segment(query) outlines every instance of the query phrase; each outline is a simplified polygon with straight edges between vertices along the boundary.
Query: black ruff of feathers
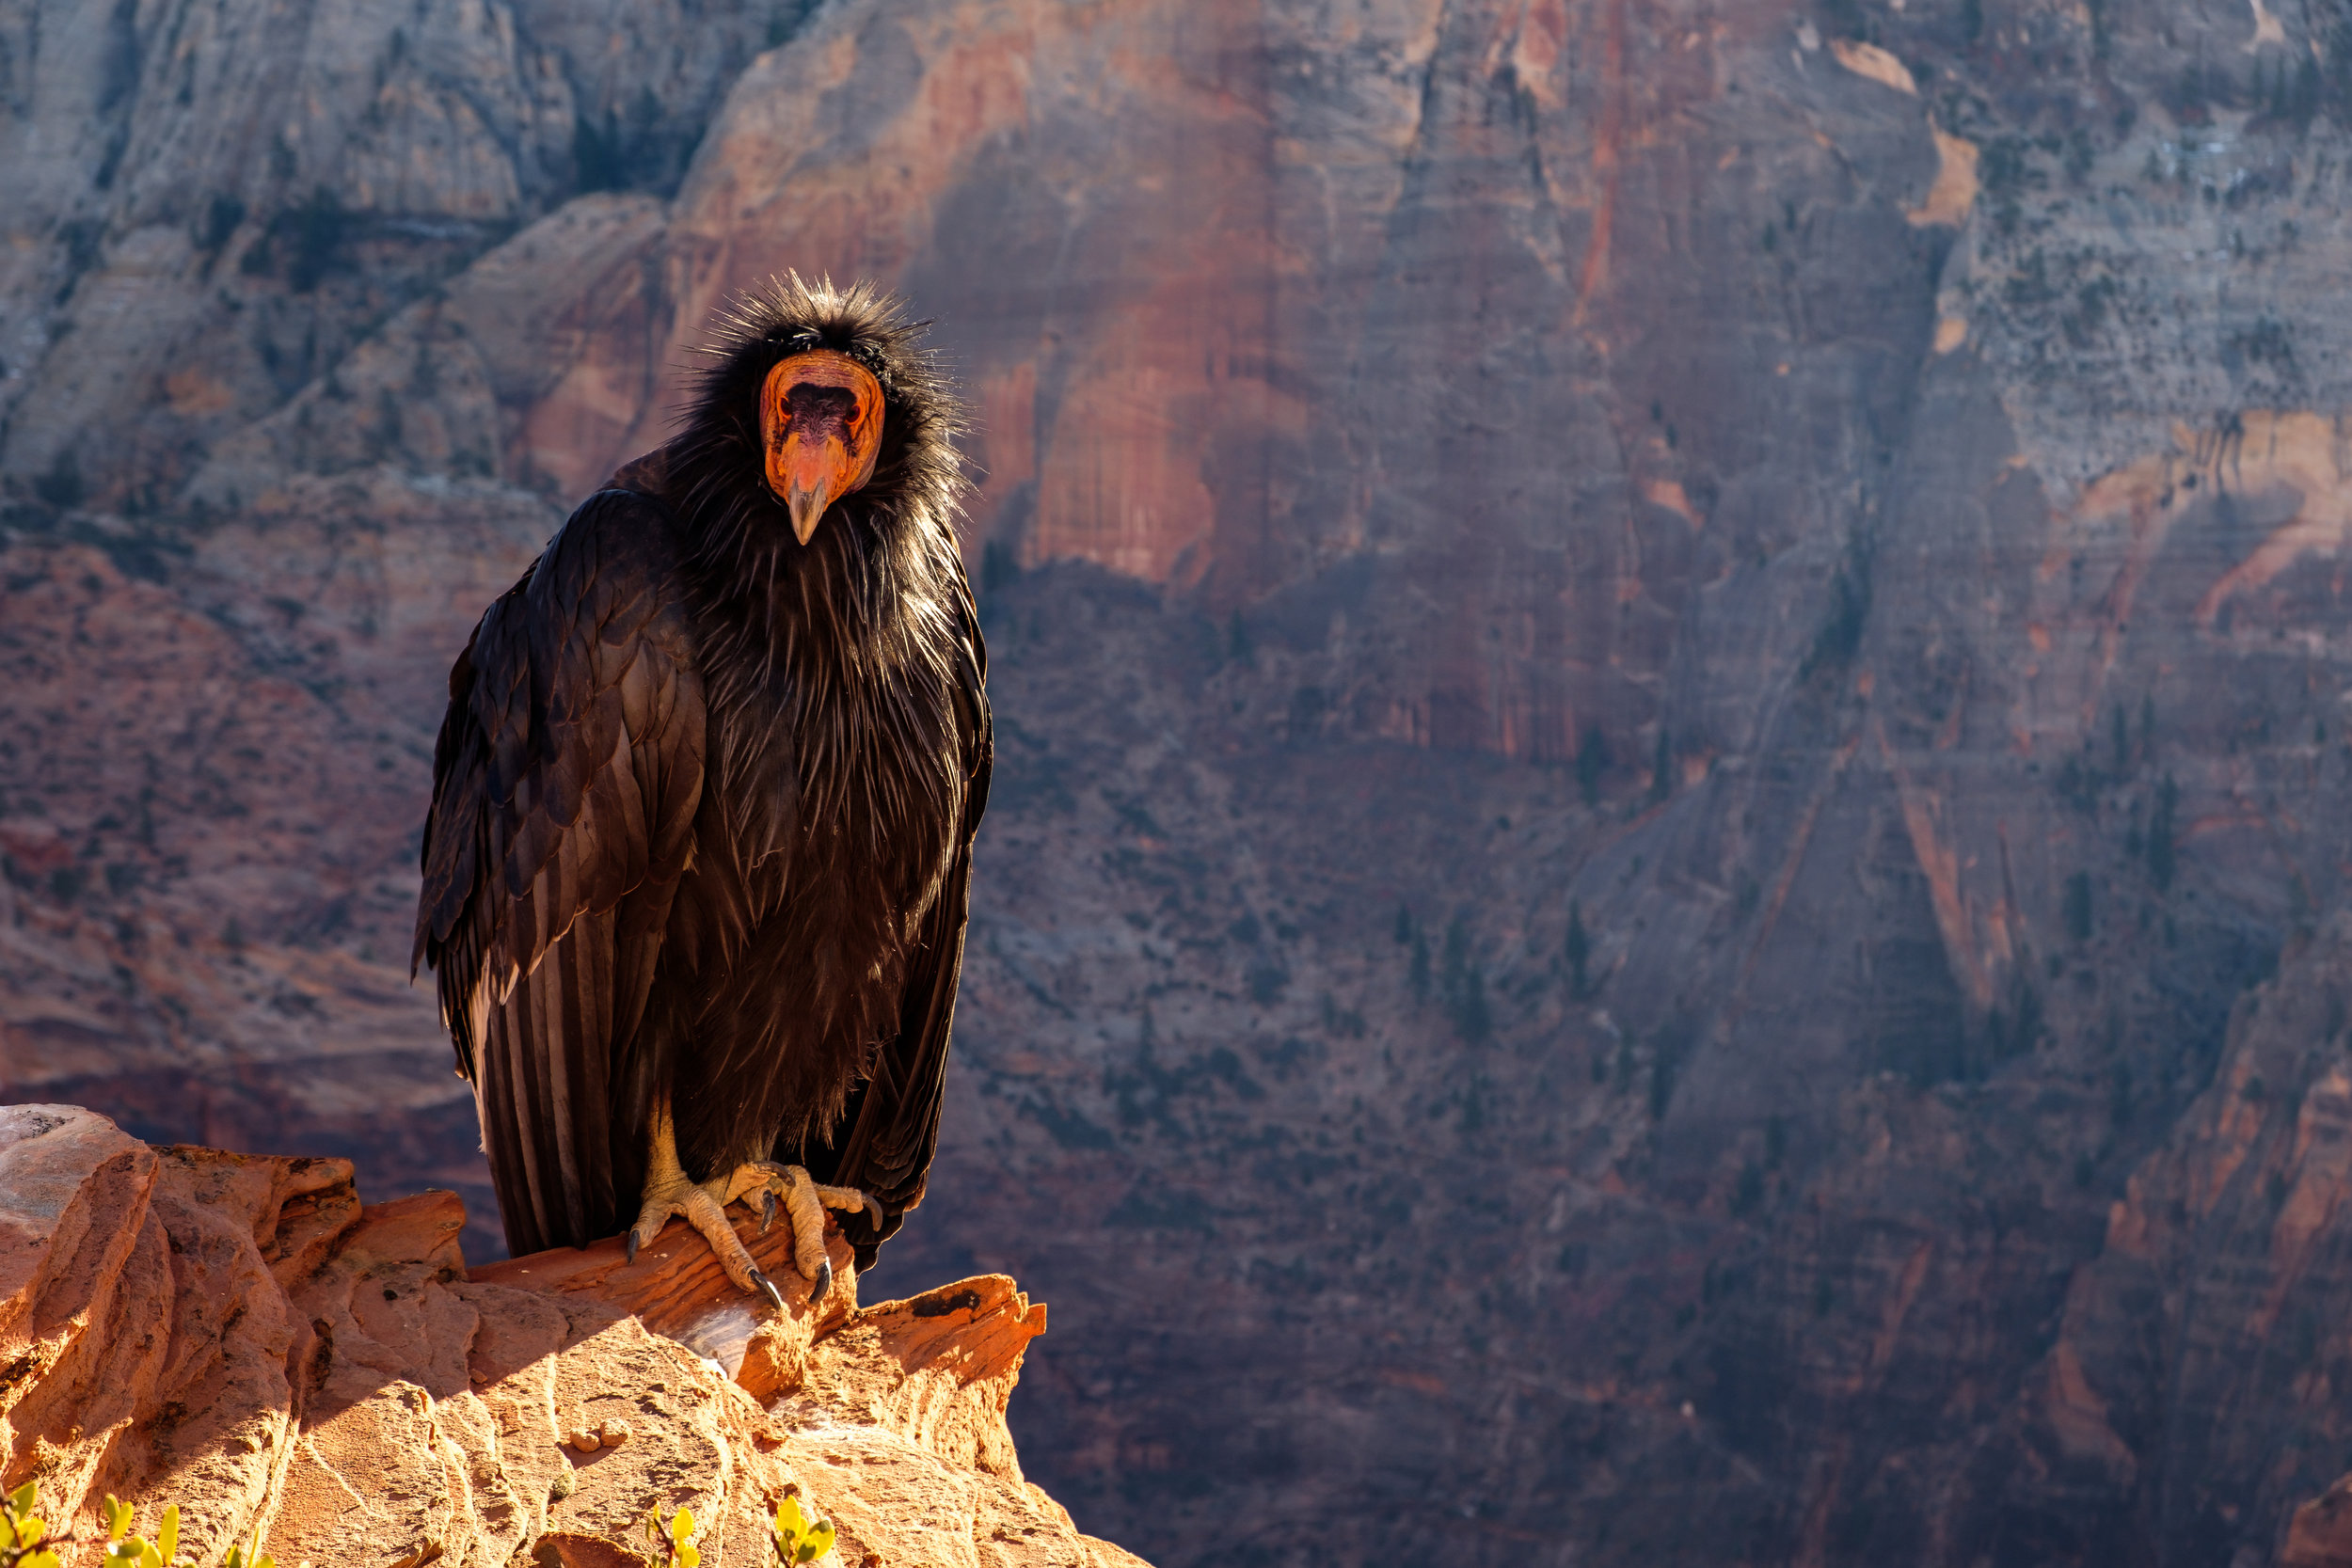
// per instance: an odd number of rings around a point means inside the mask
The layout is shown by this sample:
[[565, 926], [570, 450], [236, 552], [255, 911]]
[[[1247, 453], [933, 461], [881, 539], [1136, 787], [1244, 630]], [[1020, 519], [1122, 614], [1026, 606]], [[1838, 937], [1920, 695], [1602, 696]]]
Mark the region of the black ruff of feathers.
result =
[[[623, 470], [573, 514], [524, 578], [487, 610], [452, 672], [425, 838], [415, 960], [431, 964], [461, 1072], [472, 1082], [509, 1244], [516, 1254], [616, 1234], [637, 1215], [656, 1101], [668, 1098], [685, 1169], [702, 1180], [752, 1158], [779, 1157], [879, 1199], [884, 1222], [842, 1216], [863, 1268], [920, 1198], [934, 1149], [968, 902], [972, 838], [985, 802], [992, 752], [984, 648], [951, 526], [959, 485], [956, 403], [897, 303], [864, 283], [840, 291], [790, 277], [739, 300], [723, 320], [677, 437]], [[851, 356], [875, 373], [885, 401], [881, 447], [869, 483], [830, 507], [805, 547], [764, 480], [757, 396], [777, 360], [821, 346]]]

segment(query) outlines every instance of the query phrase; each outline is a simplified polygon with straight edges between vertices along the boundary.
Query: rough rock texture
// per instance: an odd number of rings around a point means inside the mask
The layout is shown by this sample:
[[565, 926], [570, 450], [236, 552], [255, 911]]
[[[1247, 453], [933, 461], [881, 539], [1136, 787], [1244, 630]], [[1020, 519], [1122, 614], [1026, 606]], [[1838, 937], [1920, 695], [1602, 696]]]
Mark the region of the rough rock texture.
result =
[[381, 15], [163, 4], [3, 11], [0, 380], [0, 1051], [10, 1093], [103, 1105], [144, 1134], [345, 1154], [390, 1190], [478, 1182], [469, 1107], [402, 962], [437, 685], [469, 620], [587, 485], [661, 430], [683, 351], [723, 290], [778, 266], [874, 272], [915, 293], [978, 411], [971, 553], [986, 594], [1002, 747], [934, 1196], [883, 1267], [1018, 1274], [1057, 1301], [1059, 1351], [1022, 1404], [1030, 1462], [1088, 1522], [1171, 1561], [1319, 1562], [1419, 1551], [1461, 1563], [2260, 1562], [2321, 1551], [2352, 1435], [2324, 1417], [2342, 1322], [2321, 1304], [2328, 1187], [2293, 1139], [2326, 1149], [2321, 997], [2352, 973], [2335, 931], [2352, 863], [2344, 595], [2352, 27], [2331, 8], [2233, 0], [1382, 0], [840, 1], [805, 15], [490, 3]]
[[787, 1291], [787, 1311], [755, 1314], [725, 1281], [707, 1247], [675, 1226], [628, 1265], [614, 1243], [512, 1260], [469, 1275], [457, 1244], [463, 1206], [446, 1192], [362, 1208], [346, 1161], [240, 1155], [185, 1146], [153, 1149], [74, 1106], [0, 1108], [0, 1480], [39, 1480], [52, 1526], [90, 1535], [109, 1492], [139, 1505], [148, 1526], [166, 1502], [180, 1505], [183, 1550], [201, 1562], [252, 1538], [287, 1564], [630, 1562], [645, 1510], [692, 1509], [706, 1561], [770, 1562], [765, 1522], [787, 1491], [839, 1526], [838, 1561], [913, 1568], [1134, 1568], [1140, 1559], [1075, 1532], [1065, 1511], [1025, 1479], [1003, 1418], [1027, 1341], [1044, 1329], [1044, 1313], [999, 1275], [969, 1279], [912, 1299], [859, 1308], [846, 1243], [833, 1238], [836, 1287], [818, 1305], [790, 1272], [785, 1231], [746, 1236]]
[[[2352, 1544], [2344, 1517], [2344, 1444], [2352, 1434], [2352, 1348], [2341, 1327], [2352, 1312], [2352, 917], [2340, 913], [2293, 942], [2275, 979], [2247, 993], [2233, 1008], [2217, 1072], [2154, 1156], [2134, 1172], [2107, 1216], [2101, 1255], [2071, 1280], [2046, 1366], [1993, 1449], [2043, 1483], [2019, 1490], [2015, 1541], [2051, 1558], [2130, 1548], [2150, 1557], [2155, 1544], [2124, 1531], [2161, 1532], [2183, 1556], [2226, 1561], [2245, 1515], [2288, 1522], [2281, 1561], [2308, 1565], [2344, 1560]], [[2082, 1499], [2122, 1496], [2137, 1505], [2122, 1519], [2094, 1527], [2078, 1512]]]

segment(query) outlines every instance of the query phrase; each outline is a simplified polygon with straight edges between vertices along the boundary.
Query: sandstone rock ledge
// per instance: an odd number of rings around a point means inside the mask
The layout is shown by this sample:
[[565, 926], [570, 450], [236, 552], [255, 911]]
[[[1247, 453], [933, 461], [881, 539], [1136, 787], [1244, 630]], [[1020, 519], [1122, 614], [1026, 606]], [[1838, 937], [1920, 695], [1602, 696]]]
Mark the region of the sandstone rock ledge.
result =
[[241, 1155], [194, 1147], [151, 1148], [76, 1106], [0, 1106], [0, 1480], [40, 1479], [50, 1520], [89, 1536], [104, 1493], [134, 1499], [146, 1525], [166, 1501], [182, 1507], [183, 1560], [209, 1565], [255, 1529], [285, 1568], [625, 1564], [645, 1509], [692, 1508], [706, 1562], [734, 1568], [768, 1562], [763, 1521], [788, 1490], [839, 1525], [835, 1560], [849, 1568], [1139, 1568], [1140, 1559], [1075, 1530], [1066, 1512], [1024, 1478], [1003, 1416], [1025, 1347], [1046, 1317], [1000, 1275], [963, 1280], [911, 1300], [860, 1307], [846, 1246], [833, 1237], [836, 1284], [817, 1310], [787, 1261], [785, 1229], [746, 1239], [787, 1294], [787, 1312], [766, 1322], [725, 1283], [707, 1249], [675, 1225], [630, 1266], [615, 1243], [512, 1260], [469, 1273], [456, 1245], [463, 1206], [443, 1193], [363, 1208], [347, 1161]]

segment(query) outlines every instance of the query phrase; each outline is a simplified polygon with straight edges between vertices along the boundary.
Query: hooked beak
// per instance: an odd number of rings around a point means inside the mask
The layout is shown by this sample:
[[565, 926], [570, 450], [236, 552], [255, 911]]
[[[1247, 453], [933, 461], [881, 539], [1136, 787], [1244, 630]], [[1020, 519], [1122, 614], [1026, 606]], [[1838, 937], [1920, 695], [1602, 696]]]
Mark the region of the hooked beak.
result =
[[796, 432], [789, 435], [769, 462], [770, 483], [788, 508], [794, 533], [801, 545], [807, 545], [822, 515], [842, 485], [842, 480], [850, 465], [848, 453], [839, 440], [822, 437], [813, 439]]
[[788, 357], [770, 371], [760, 397], [766, 480], [772, 493], [786, 504], [798, 542], [806, 546], [830, 504], [861, 488], [871, 477], [878, 453], [883, 411], [881, 388], [873, 373], [849, 356], [829, 350], [817, 350]]

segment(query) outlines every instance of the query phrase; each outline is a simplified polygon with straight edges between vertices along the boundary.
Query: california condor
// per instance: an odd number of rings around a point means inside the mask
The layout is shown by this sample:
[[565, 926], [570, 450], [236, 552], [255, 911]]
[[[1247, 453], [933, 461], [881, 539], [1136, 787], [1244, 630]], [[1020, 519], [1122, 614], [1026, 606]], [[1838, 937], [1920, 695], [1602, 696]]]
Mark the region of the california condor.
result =
[[899, 304], [865, 283], [843, 290], [789, 277], [734, 304], [675, 440], [624, 467], [571, 515], [520, 581], [488, 608], [454, 665], [436, 753], [413, 963], [431, 965], [460, 1073], [471, 1081], [509, 1247], [518, 1254], [628, 1231], [630, 1257], [675, 1213], [702, 1230], [739, 1287], [782, 1300], [723, 1217], [725, 1204], [756, 1193], [771, 1221], [782, 1197], [801, 1270], [824, 1292], [823, 1206], [836, 1209], [862, 1270], [922, 1196], [935, 1147], [967, 910], [972, 845], [987, 795], [993, 745], [982, 636], [955, 536], [957, 404]]

